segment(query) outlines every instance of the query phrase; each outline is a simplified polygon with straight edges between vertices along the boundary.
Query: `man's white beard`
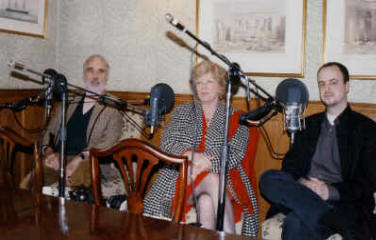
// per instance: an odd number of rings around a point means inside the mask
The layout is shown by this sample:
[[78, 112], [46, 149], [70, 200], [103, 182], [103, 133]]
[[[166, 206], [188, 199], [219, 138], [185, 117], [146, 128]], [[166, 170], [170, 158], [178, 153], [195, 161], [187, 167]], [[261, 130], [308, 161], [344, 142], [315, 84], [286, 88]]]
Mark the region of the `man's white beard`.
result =
[[98, 94], [102, 94], [103, 93], [105, 88], [105, 84], [100, 83], [98, 86], [94, 86], [90, 83], [86, 85], [87, 89]]
[[98, 94], [103, 94], [104, 90], [104, 86], [100, 86], [96, 87], [88, 87], [88, 91], [89, 90]]

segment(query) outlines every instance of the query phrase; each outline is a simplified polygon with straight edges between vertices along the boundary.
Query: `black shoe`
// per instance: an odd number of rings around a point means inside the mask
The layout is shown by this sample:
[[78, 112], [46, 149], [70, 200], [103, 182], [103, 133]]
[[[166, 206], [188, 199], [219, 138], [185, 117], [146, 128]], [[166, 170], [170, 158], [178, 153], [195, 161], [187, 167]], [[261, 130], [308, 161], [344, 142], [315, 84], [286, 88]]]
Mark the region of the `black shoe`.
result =
[[121, 205], [127, 198], [127, 196], [123, 194], [124, 195], [115, 195], [110, 197], [107, 202], [108, 202], [110, 207], [116, 209], [120, 209]]
[[349, 225], [349, 221], [346, 221], [346, 217], [341, 216], [335, 210], [331, 210], [326, 213], [320, 218], [318, 226], [319, 230], [325, 238], [329, 237], [330, 235], [338, 233], [342, 236], [343, 240], [357, 240], [356, 231], [355, 227], [350, 224]]

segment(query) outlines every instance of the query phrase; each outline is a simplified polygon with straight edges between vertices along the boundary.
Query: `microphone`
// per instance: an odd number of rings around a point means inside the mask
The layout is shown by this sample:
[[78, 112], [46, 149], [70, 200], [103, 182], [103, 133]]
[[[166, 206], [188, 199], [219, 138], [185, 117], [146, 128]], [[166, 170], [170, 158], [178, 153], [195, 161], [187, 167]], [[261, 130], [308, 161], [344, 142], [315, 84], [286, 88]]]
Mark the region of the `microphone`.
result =
[[304, 114], [307, 103], [309, 98], [309, 94], [307, 88], [304, 83], [303, 83], [297, 79], [289, 78], [284, 80], [277, 86], [276, 93], [276, 101], [283, 107], [284, 123], [284, 127], [291, 136], [291, 144], [295, 143], [294, 142], [294, 137], [295, 133], [304, 129], [305, 129], [305, 123]]
[[46, 69], [43, 73], [44, 75], [48, 75], [50, 77], [44, 76], [42, 78], [43, 85], [45, 82], [47, 77], [48, 78], [51, 80], [49, 85], [45, 94], [45, 101], [46, 115], [47, 119], [50, 115], [52, 109], [53, 103], [53, 95], [54, 81], [52, 81], [57, 75], [58, 74], [56, 70], [49, 68], [50, 69]]
[[167, 21], [178, 29], [184, 32], [187, 30], [185, 26], [181, 23], [180, 23], [178, 19], [174, 18], [170, 13], [166, 13], [168, 14], [165, 14], [165, 17]]
[[31, 103], [31, 98], [29, 97], [24, 99], [23, 99], [16, 102], [10, 103], [6, 103], [0, 104], [0, 108], [10, 109], [10, 110], [18, 112], [24, 110], [29, 103]]
[[[21, 63], [17, 62], [12, 59], [8, 62], [8, 66], [18, 73], [23, 73], [21, 74], [30, 73], [37, 75], [41, 77], [47, 78], [51, 77], [48, 74], [42, 73], [34, 70]], [[25, 76], [29, 77], [26, 75], [25, 75]]]
[[277, 103], [274, 101], [269, 101], [262, 106], [252, 111], [242, 114], [241, 113], [238, 120], [242, 123], [249, 123], [256, 124], [257, 126], [261, 125], [280, 111], [281, 111], [281, 106]]
[[13, 110], [14, 108], [15, 110], [15, 103], [2, 103], [1, 105], [0, 103], [0, 108], [9, 109]]
[[266, 116], [271, 110], [271, 103], [267, 103], [261, 107], [249, 112], [242, 114], [240, 114], [239, 119], [242, 122], [244, 122], [248, 120], [255, 121], [256, 121]]
[[50, 79], [51, 80], [55, 78], [53, 77], [56, 77], [58, 73], [55, 69], [49, 68], [47, 69], [43, 72], [42, 80], [43, 84], [46, 82], [46, 79]]
[[12, 59], [8, 62], [8, 66], [11, 68], [15, 68], [14, 69], [19, 71], [23, 71], [25, 67], [23, 64], [17, 62]]
[[53, 75], [53, 93], [56, 94], [61, 94], [65, 92], [67, 87], [67, 81], [66, 77], [62, 74], [57, 73], [54, 77]]
[[159, 125], [159, 116], [167, 114], [173, 107], [174, 103], [174, 93], [172, 89], [169, 85], [163, 83], [159, 83], [152, 87], [150, 94], [150, 106], [149, 110], [146, 111], [145, 118], [146, 124], [150, 126], [151, 127], [150, 131], [150, 135], [153, 136], [154, 132], [154, 127]]

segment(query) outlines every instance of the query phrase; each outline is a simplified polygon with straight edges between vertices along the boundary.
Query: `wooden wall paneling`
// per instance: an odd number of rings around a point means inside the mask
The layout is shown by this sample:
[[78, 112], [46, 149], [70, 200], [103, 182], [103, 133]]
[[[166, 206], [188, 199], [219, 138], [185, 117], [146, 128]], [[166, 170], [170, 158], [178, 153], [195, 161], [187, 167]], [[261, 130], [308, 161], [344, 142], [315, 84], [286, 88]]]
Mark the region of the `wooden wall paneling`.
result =
[[[280, 169], [281, 165], [281, 160], [274, 158], [279, 156], [272, 155], [268, 147], [265, 131], [261, 131], [261, 127], [259, 129], [260, 136], [256, 155], [255, 164], [255, 169], [257, 180], [259, 180], [260, 176], [265, 170], [272, 169]], [[264, 128], [269, 136], [270, 140], [270, 144], [276, 153], [285, 153], [288, 148], [288, 139], [287, 134], [283, 131], [282, 122], [282, 118], [279, 113], [278, 115], [269, 120], [265, 125], [264, 123]], [[260, 220], [264, 219], [267, 211], [270, 205], [265, 201], [261, 195], [258, 189], [257, 192], [259, 203], [259, 208]]]
[[[35, 130], [33, 131], [29, 131], [23, 130], [17, 123], [17, 127], [23, 134], [23, 136], [29, 139], [33, 142], [39, 141], [38, 140], [41, 135], [41, 132], [37, 130], [43, 124], [44, 118], [44, 108], [37, 106], [28, 106], [23, 112], [17, 113], [17, 117], [24, 128], [30, 130]], [[17, 177], [18, 180], [21, 181], [25, 175], [31, 171], [34, 163], [33, 153], [30, 154], [23, 154], [20, 156], [20, 160], [17, 164], [20, 169], [19, 175]]]
[[358, 111], [369, 117], [375, 121], [376, 121], [376, 117], [375, 104], [356, 103], [352, 103], [351, 106], [353, 110]]
[[[35, 128], [39, 126], [43, 120], [44, 113], [44, 109], [39, 106], [28, 106], [25, 110], [18, 112], [14, 113], [8, 109], [0, 109], [0, 126], [7, 126], [11, 128], [22, 136], [30, 140], [31, 141], [35, 141], [38, 137], [39, 133], [30, 133], [23, 130], [16, 121], [15, 116], [18, 119], [22, 126], [26, 128]], [[33, 158], [32, 154], [17, 153], [16, 157], [17, 161], [16, 161], [14, 166], [15, 172], [14, 171], [16, 184], [20, 182], [23, 178], [32, 168], [33, 162]], [[30, 90], [0, 90], [0, 103], [9, 103], [18, 101], [27, 97], [34, 96], [40, 91], [36, 89], [32, 89]]]

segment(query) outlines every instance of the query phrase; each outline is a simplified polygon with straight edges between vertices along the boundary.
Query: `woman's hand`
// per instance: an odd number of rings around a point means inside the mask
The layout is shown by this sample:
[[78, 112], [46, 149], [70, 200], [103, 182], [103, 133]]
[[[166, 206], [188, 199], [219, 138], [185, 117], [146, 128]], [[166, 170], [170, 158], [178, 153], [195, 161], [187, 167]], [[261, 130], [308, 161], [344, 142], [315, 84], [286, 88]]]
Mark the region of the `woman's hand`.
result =
[[205, 171], [210, 171], [211, 167], [212, 169], [212, 165], [211, 161], [213, 158], [214, 157], [204, 155], [204, 154], [196, 152], [193, 153], [193, 162], [192, 159], [192, 152], [190, 150], [183, 154], [183, 155], [188, 157], [188, 159], [192, 164], [190, 165], [188, 170], [190, 174], [190, 167], [192, 167], [191, 176], [191, 178], [188, 178], [188, 183], [190, 183], [190, 180], [195, 180], [196, 177], [201, 173]]

